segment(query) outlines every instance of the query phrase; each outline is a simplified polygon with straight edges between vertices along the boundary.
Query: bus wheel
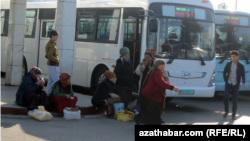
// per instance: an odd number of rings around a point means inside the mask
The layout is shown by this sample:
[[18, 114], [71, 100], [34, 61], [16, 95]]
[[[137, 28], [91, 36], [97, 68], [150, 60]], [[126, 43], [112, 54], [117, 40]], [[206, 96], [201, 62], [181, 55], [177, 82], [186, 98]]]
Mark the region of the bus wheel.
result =
[[95, 91], [100, 83], [105, 79], [104, 74], [105, 71], [109, 69], [105, 67], [102, 67], [97, 73], [96, 77], [95, 78], [95, 84], [94, 91]]
[[22, 70], [22, 79], [27, 73], [27, 65], [25, 57], [23, 57], [23, 61]]
[[169, 102], [174, 98], [172, 97], [166, 97], [166, 98], [165, 102]]

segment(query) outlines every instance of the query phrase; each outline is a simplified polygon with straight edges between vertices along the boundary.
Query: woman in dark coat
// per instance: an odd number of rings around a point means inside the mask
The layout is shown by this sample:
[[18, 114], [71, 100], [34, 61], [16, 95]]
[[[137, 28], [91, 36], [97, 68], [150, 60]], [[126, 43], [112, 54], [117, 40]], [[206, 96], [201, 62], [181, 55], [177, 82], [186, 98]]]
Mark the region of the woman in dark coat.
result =
[[165, 89], [168, 89], [173, 90], [178, 93], [179, 89], [178, 88], [168, 83], [164, 80], [164, 76], [162, 72], [165, 70], [165, 61], [163, 60], [157, 60], [154, 65], [150, 70], [147, 75], [143, 83], [142, 88], [141, 96], [139, 106], [140, 104], [140, 110], [139, 114], [135, 116], [135, 121], [138, 125], [140, 123], [147, 124], [151, 124], [160, 125], [161, 123], [162, 104], [162, 100], [165, 93]]
[[120, 49], [120, 52], [121, 56], [116, 62], [116, 66], [114, 70], [114, 72], [117, 76], [116, 86], [116, 90], [117, 94], [121, 97], [122, 101], [124, 104], [124, 109], [127, 110], [128, 104], [129, 102], [133, 101], [132, 91], [133, 83], [133, 69], [130, 58], [130, 53], [128, 48], [126, 47], [124, 47]]
[[107, 115], [108, 118], [114, 118], [114, 111], [113, 104], [117, 102], [120, 102], [121, 98], [118, 96], [110, 93], [114, 91], [115, 89], [115, 83], [114, 83], [116, 78], [116, 74], [108, 70], [104, 73], [105, 79], [99, 85], [96, 91], [93, 96], [91, 101], [94, 106], [101, 108], [101, 107], [105, 107], [105, 108]]
[[39, 78], [42, 73], [42, 72], [39, 68], [35, 67], [33, 67], [28, 74], [25, 75], [20, 85], [16, 94], [16, 103], [17, 105], [27, 107], [28, 110], [38, 109], [38, 106], [45, 106], [49, 105], [49, 102], [48, 97], [46, 93], [43, 89], [45, 82], [44, 80]]

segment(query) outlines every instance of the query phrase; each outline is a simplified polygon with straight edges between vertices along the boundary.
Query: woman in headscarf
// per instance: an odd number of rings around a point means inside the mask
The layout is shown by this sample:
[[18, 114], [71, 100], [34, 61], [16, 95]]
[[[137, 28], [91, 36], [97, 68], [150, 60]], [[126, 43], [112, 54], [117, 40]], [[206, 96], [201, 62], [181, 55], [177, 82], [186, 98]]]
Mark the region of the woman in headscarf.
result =
[[40, 75], [42, 74], [42, 70], [37, 67], [32, 67], [34, 68], [31, 68], [30, 72], [26, 74], [23, 78], [21, 83], [16, 94], [16, 99], [15, 103], [20, 106], [24, 106], [27, 107], [28, 110], [38, 109], [38, 106], [45, 106], [49, 105], [49, 101], [46, 93], [43, 89], [45, 82], [43, 78], [41, 80]]
[[[146, 53], [145, 51], [143, 62], [140, 63], [136, 69], [136, 74], [139, 75], [140, 75], [139, 88], [139, 97], [137, 101], [137, 105], [139, 105], [139, 102], [141, 97], [140, 93], [142, 89], [141, 90], [142, 83], [143, 83], [148, 72], [152, 67], [154, 65], [155, 59], [154, 57], [155, 51], [154, 49], [146, 49]], [[165, 107], [166, 91], [165, 91], [162, 101], [162, 114], [164, 113]], [[162, 72], [164, 76], [164, 80], [169, 83], [169, 81], [168, 74], [166, 70], [165, 70]], [[165, 121], [161, 119], [161, 122], [164, 123]]]
[[121, 98], [117, 95], [111, 93], [115, 90], [115, 86], [116, 74], [108, 70], [104, 73], [105, 78], [99, 85], [94, 94], [91, 101], [93, 105], [99, 108], [104, 107], [106, 107], [105, 108], [107, 115], [108, 118], [114, 118], [115, 111], [114, 110], [113, 104], [119, 102], [120, 102]]
[[50, 98], [51, 102], [54, 107], [56, 111], [56, 112], [61, 113], [65, 107], [75, 107], [76, 103], [78, 99], [76, 96], [73, 96], [73, 92], [70, 79], [71, 75], [69, 73], [65, 72], [59, 76], [59, 80], [56, 82], [54, 84], [52, 88], [52, 93], [51, 91]]
[[130, 56], [129, 48], [125, 47], [124, 47], [120, 49], [120, 52], [121, 56], [116, 62], [116, 66], [114, 70], [114, 74], [115, 73], [117, 77], [116, 86], [116, 90], [117, 94], [121, 97], [122, 101], [124, 104], [124, 109], [127, 110], [128, 104], [129, 102], [133, 101], [132, 91], [133, 83], [133, 68], [131, 63]]
[[138, 124], [142, 123], [145, 124], [152, 124], [159, 125], [161, 124], [162, 102], [163, 97], [165, 93], [165, 89], [173, 90], [178, 93], [179, 89], [178, 88], [170, 84], [164, 80], [164, 77], [162, 72], [165, 70], [165, 61], [163, 60], [157, 60], [154, 65], [149, 71], [143, 83], [142, 88], [141, 96], [139, 106], [140, 104], [140, 110], [139, 114], [135, 116], [135, 122]]

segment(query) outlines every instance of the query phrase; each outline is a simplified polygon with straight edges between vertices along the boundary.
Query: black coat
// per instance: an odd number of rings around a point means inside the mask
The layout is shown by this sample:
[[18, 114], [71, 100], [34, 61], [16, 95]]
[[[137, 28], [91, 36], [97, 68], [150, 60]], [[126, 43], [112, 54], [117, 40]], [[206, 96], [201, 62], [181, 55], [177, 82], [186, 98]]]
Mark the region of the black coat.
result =
[[[237, 64], [237, 71], [236, 69], [237, 75], [237, 84], [240, 84], [241, 78], [242, 76], [242, 81], [243, 79], [242, 83], [245, 83], [245, 69], [243, 64], [239, 62]], [[231, 69], [232, 61], [231, 61], [227, 63], [224, 69], [223, 74], [224, 81], [227, 83], [229, 78], [229, 76]]]
[[133, 68], [131, 64], [129, 65], [125, 63], [123, 65], [121, 59], [118, 59], [116, 62], [116, 66], [114, 70], [114, 74], [115, 73], [117, 78], [116, 85], [122, 86], [133, 87]]
[[93, 105], [98, 107], [101, 106], [102, 106], [102, 104], [104, 100], [104, 99], [108, 98], [112, 98], [111, 97], [109, 93], [113, 92], [113, 91], [115, 88], [115, 83], [114, 83], [108, 79], [104, 79], [99, 85], [94, 94], [92, 98], [92, 100], [91, 100]]

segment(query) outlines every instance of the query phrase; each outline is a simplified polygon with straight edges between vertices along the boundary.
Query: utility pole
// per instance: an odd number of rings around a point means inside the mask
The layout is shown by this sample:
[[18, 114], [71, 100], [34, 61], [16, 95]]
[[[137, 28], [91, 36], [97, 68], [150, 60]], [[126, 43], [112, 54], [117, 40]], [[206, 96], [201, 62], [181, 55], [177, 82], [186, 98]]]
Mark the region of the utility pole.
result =
[[237, 0], [236, 1], [235, 11], [236, 9], [237, 11]]

